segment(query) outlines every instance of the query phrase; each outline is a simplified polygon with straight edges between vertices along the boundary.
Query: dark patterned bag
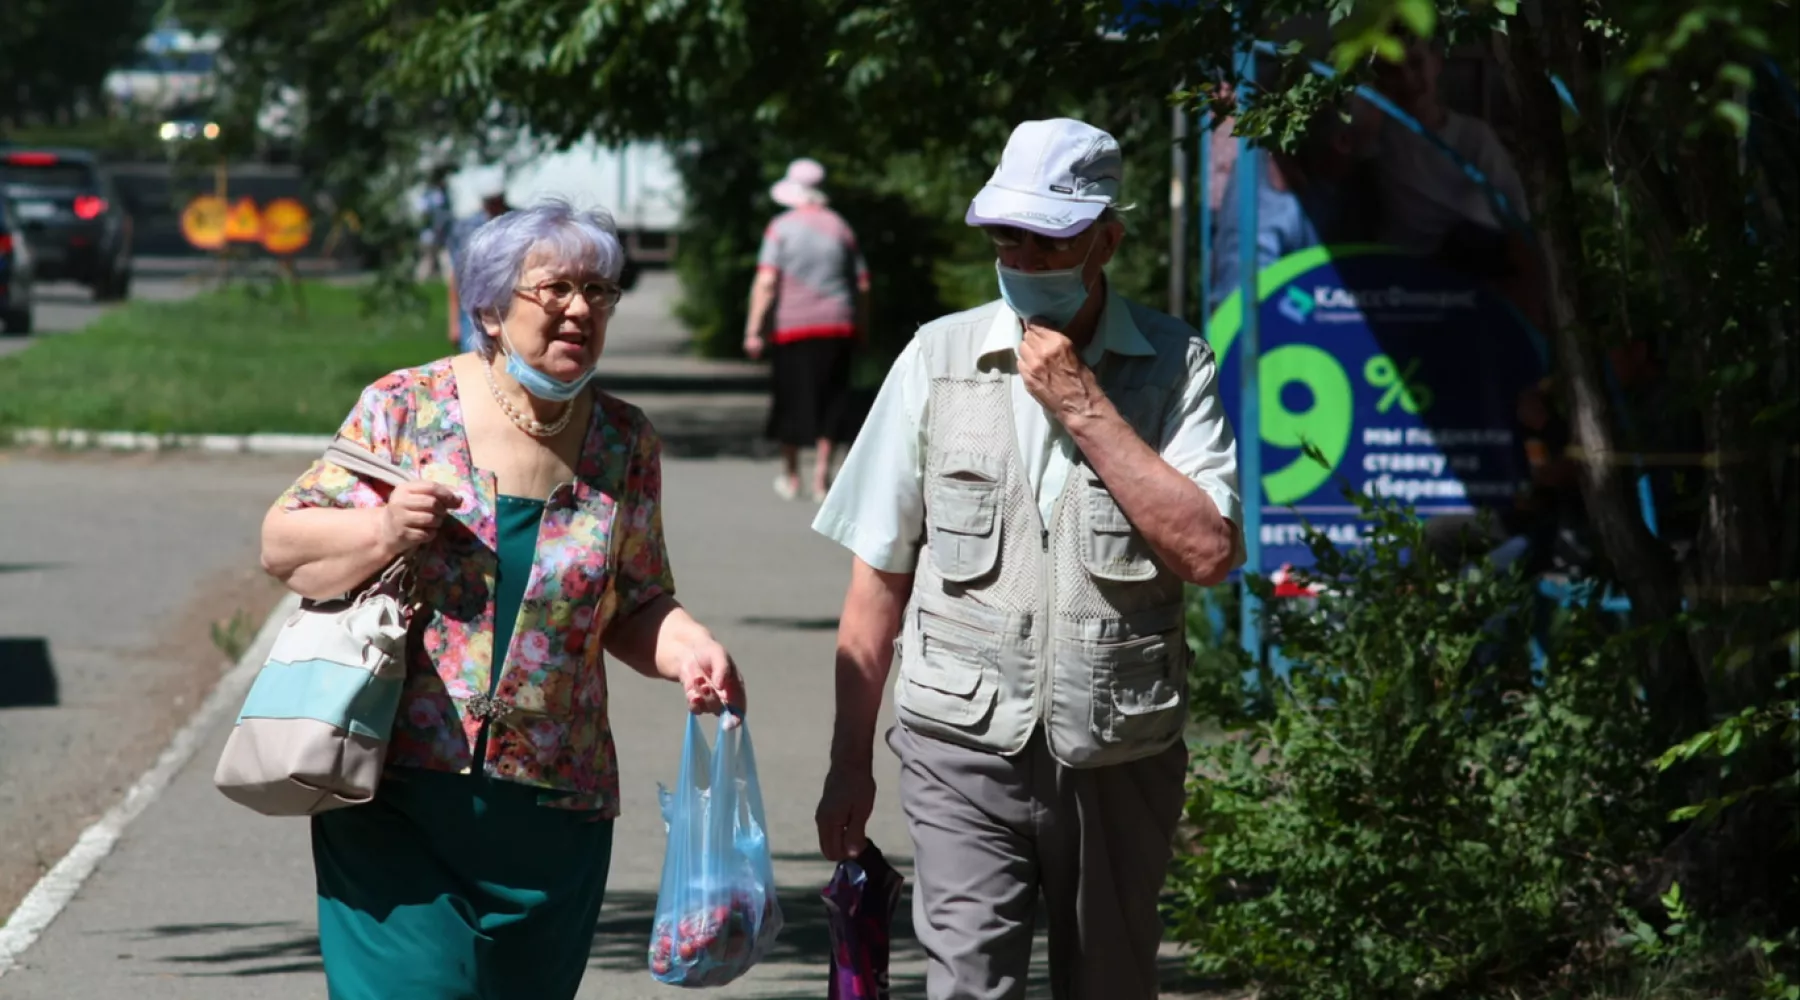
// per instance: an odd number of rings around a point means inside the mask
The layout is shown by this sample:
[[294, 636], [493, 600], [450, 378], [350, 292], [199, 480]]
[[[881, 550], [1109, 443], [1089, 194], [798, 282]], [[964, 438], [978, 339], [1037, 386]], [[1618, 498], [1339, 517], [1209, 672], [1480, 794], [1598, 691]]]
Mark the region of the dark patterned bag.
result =
[[891, 950], [892, 920], [905, 881], [870, 841], [856, 858], [841, 862], [821, 894], [827, 910], [832, 955], [828, 1000], [887, 1000], [889, 996], [889, 966]]

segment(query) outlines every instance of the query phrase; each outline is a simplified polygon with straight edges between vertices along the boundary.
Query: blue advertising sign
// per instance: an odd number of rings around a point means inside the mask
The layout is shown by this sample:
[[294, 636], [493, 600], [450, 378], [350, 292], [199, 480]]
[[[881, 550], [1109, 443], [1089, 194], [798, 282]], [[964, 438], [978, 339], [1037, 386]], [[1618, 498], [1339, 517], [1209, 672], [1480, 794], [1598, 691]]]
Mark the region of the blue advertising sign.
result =
[[[1511, 504], [1527, 483], [1529, 472], [1515, 419], [1521, 394], [1544, 376], [1543, 353], [1535, 334], [1511, 306], [1463, 276], [1418, 257], [1372, 247], [1317, 247], [1280, 259], [1258, 275], [1260, 440], [1262, 469], [1262, 565], [1246, 568], [1255, 573], [1310, 565], [1313, 560], [1304, 542], [1305, 524], [1325, 532], [1338, 545], [1358, 545], [1365, 527], [1345, 491], [1404, 501], [1425, 518]], [[1241, 364], [1232, 350], [1242, 325], [1241, 294], [1235, 293], [1213, 314], [1206, 333], [1217, 355], [1222, 402], [1235, 423], [1242, 411]], [[1238, 427], [1240, 450], [1253, 446], [1248, 428]], [[1326, 464], [1302, 452], [1306, 443], [1317, 449]]]

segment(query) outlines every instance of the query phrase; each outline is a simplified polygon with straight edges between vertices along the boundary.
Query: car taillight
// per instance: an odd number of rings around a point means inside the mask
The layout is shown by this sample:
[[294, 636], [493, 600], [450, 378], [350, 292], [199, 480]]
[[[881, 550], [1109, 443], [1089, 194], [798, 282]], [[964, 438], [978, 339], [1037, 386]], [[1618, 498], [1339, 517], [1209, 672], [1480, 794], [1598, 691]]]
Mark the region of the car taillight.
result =
[[91, 220], [101, 215], [107, 209], [107, 202], [102, 198], [90, 195], [82, 195], [74, 199], [73, 206], [74, 214], [79, 218], [85, 220]]
[[14, 238], [9, 234], [0, 233], [0, 255], [8, 255], [12, 253], [14, 248]]
[[50, 166], [60, 162], [57, 154], [42, 152], [16, 152], [7, 155], [4, 161], [11, 165], [22, 166]]

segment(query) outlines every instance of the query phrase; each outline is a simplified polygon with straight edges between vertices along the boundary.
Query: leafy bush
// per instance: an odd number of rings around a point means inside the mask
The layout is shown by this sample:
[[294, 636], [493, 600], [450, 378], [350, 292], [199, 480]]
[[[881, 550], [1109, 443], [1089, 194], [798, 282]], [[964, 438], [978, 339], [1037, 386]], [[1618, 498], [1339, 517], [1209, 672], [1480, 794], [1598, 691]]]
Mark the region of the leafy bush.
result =
[[[1531, 594], [1524, 580], [1483, 569], [1455, 571], [1423, 557], [1421, 526], [1402, 510], [1367, 507], [1376, 531], [1368, 547], [1340, 552], [1321, 536], [1313, 539], [1317, 580], [1330, 590], [1315, 601], [1272, 603], [1272, 632], [1294, 665], [1285, 685], [1272, 684], [1266, 702], [1218, 741], [1198, 750], [1188, 812], [1198, 850], [1178, 862], [1172, 880], [1176, 937], [1196, 947], [1200, 970], [1255, 980], [1276, 995], [1323, 998], [1444, 996], [1533, 976], [1604, 933], [1630, 877], [1629, 861], [1653, 849], [1652, 749], [1643, 742], [1642, 708], [1621, 660], [1628, 647], [1585, 612], [1567, 622], [1541, 677], [1530, 669], [1527, 640]], [[1227, 680], [1198, 692], [1231, 692]]]

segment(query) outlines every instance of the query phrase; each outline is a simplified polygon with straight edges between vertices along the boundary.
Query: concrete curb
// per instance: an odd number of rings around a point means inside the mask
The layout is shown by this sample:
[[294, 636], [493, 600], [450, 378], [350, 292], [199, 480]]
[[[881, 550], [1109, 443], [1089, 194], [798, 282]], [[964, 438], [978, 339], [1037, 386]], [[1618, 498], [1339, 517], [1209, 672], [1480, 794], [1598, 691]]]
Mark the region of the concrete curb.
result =
[[0, 438], [14, 445], [69, 448], [94, 448], [123, 451], [192, 450], [211, 453], [230, 453], [280, 455], [321, 454], [331, 442], [333, 435], [316, 435], [261, 433], [242, 435], [210, 434], [160, 434], [140, 432], [68, 429], [27, 428], [0, 433]]

